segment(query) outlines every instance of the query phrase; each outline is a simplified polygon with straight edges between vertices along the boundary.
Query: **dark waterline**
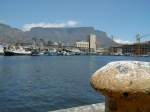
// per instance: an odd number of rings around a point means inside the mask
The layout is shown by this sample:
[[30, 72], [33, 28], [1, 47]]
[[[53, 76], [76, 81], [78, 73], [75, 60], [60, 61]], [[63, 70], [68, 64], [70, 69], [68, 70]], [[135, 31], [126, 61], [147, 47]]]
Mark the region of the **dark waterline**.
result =
[[1, 56], [0, 59], [0, 112], [47, 112], [47, 111], [83, 105], [95, 103], [102, 102], [104, 101], [104, 97], [100, 95], [93, 90], [90, 85], [89, 79], [92, 74], [99, 68], [111, 61], [126, 60], [131, 60], [150, 61], [150, 57], [135, 57], [113, 56], [48, 56], [32, 57], [28, 56], [12, 57]]

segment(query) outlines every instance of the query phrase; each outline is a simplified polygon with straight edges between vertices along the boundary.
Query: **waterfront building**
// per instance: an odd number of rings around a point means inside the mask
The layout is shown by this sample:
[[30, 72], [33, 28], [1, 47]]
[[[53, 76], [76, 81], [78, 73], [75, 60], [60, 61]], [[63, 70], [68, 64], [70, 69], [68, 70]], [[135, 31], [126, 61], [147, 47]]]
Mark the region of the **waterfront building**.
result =
[[98, 54], [103, 55], [108, 55], [109, 53], [109, 49], [107, 48], [97, 48], [95, 52]]
[[118, 46], [114, 46], [110, 48], [110, 51], [112, 55], [116, 54], [121, 53], [124, 55], [136, 56], [145, 55], [150, 55], [150, 41], [146, 41], [148, 42], [144, 42], [139, 44], [140, 43], [128, 44]]
[[91, 52], [95, 52], [96, 50], [96, 35], [95, 34], [91, 34], [89, 38], [89, 51]]
[[38, 45], [40, 49], [40, 50], [44, 50], [44, 40], [42, 39], [39, 40], [39, 45]]
[[127, 54], [136, 55], [150, 55], [150, 41], [146, 41], [148, 42], [139, 43], [141, 44], [136, 43], [131, 45], [123, 45], [123, 54]]
[[85, 41], [80, 41], [76, 42], [76, 47], [82, 51], [87, 52], [89, 51], [89, 42]]
[[83, 41], [78, 41], [80, 42], [76, 42], [76, 47], [79, 48], [83, 48], [88, 49], [89, 47], [89, 42]]
[[123, 55], [123, 50], [122, 46], [115, 46], [111, 47], [110, 51], [111, 49], [110, 54], [113, 55]]
[[89, 39], [88, 37], [88, 41], [80, 41], [76, 42], [76, 47], [80, 49], [88, 51], [87, 50], [90, 52], [96, 52], [96, 35], [94, 34], [90, 34]]

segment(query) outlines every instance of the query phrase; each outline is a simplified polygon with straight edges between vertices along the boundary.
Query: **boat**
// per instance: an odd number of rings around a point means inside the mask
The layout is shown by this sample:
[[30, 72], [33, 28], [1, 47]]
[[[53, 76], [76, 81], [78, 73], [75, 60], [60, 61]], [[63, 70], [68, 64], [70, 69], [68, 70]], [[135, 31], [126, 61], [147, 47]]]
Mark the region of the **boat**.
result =
[[21, 55], [19, 56], [24, 55], [31, 55], [31, 51], [29, 51], [21, 47], [18, 48], [20, 49], [10, 49], [4, 48], [4, 55], [7, 56], [18, 56]]
[[40, 51], [37, 49], [32, 49], [31, 54], [33, 56], [41, 56], [45, 55], [45, 51]]
[[46, 55], [50, 56], [54, 56], [58, 55], [57, 52], [58, 51], [54, 48], [50, 48], [46, 53]]
[[0, 55], [3, 55], [4, 53], [4, 48], [1, 44], [0, 46]]

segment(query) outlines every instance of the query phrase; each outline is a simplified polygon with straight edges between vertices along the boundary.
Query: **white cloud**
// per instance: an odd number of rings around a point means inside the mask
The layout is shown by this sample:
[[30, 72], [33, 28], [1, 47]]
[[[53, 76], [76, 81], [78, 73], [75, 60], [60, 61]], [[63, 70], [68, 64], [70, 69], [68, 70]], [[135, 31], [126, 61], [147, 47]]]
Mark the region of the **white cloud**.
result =
[[47, 23], [43, 22], [37, 23], [25, 24], [22, 29], [24, 31], [29, 31], [31, 28], [36, 27], [50, 28], [52, 27], [56, 28], [63, 27], [75, 27], [79, 25], [79, 22], [70, 20], [70, 21], [65, 22], [61, 23]]
[[75, 26], [77, 26], [79, 23], [76, 21], [68, 21], [66, 25], [70, 27]]
[[115, 38], [114, 41], [121, 44], [131, 44], [131, 42], [126, 40], [118, 39], [120, 38]]

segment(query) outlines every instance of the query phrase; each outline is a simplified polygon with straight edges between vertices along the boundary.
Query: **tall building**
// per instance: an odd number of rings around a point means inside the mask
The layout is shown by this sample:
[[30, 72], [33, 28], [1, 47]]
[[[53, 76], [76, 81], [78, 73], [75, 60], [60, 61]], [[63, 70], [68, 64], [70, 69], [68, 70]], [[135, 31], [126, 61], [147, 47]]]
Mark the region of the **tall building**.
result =
[[96, 50], [96, 35], [95, 34], [91, 34], [89, 38], [89, 51], [91, 52], [95, 52]]

